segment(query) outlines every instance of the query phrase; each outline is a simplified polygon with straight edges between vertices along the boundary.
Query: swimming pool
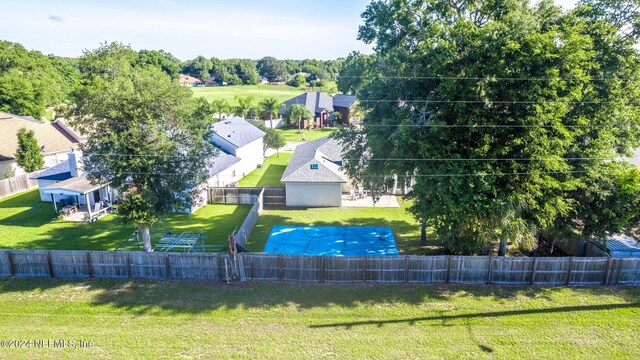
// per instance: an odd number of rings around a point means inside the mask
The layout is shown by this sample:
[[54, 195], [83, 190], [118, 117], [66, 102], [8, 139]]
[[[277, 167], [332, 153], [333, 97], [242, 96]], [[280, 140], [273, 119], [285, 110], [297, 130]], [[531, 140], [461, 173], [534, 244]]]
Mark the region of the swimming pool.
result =
[[273, 226], [270, 235], [264, 249], [264, 253], [279, 254], [327, 256], [395, 256], [399, 254], [393, 234], [390, 227], [361, 226]]

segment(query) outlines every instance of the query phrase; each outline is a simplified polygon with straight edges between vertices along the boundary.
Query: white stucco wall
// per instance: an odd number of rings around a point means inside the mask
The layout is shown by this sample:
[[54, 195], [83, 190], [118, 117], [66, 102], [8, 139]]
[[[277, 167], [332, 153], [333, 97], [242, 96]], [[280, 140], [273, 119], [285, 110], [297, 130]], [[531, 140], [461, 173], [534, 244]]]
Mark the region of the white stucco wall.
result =
[[9, 175], [14, 174], [13, 176], [21, 175], [25, 173], [23, 169], [17, 166], [17, 163], [13, 160], [8, 160], [0, 162], [0, 179], [2, 179], [5, 175]]
[[337, 207], [341, 206], [342, 184], [338, 183], [333, 184], [321, 183], [286, 183], [286, 205], [294, 207]]
[[211, 177], [207, 181], [207, 185], [211, 187], [224, 187], [231, 183], [239, 181], [243, 177], [241, 172], [237, 168], [238, 163], [237, 163], [217, 174]]
[[251, 172], [264, 163], [263, 148], [263, 138], [260, 138], [236, 150], [236, 156], [242, 160], [236, 164], [236, 169], [241, 177], [248, 175]]
[[[63, 152], [45, 154], [43, 157], [44, 162], [43, 169], [52, 167], [68, 159], [68, 151]], [[0, 162], [0, 179], [9, 171], [13, 170], [15, 176], [22, 175], [26, 173], [16, 162], [15, 160], [8, 160]]]
[[52, 167], [64, 161], [68, 160], [68, 151], [65, 151], [61, 152], [48, 154], [44, 156], [44, 168], [47, 168]]

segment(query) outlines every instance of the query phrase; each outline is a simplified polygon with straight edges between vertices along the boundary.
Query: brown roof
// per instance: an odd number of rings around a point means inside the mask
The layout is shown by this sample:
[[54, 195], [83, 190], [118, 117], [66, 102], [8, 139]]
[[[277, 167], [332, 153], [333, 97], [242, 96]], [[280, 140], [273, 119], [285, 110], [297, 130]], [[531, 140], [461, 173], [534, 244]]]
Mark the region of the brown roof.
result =
[[59, 118], [52, 122], [52, 125], [66, 137], [66, 138], [75, 143], [82, 142], [88, 139], [88, 135], [81, 132], [74, 127], [69, 124], [65, 118]]
[[18, 146], [17, 134], [20, 128], [25, 128], [33, 130], [39, 146], [44, 146], [44, 154], [60, 152], [69, 150], [73, 147], [77, 147], [77, 141], [68, 138], [49, 122], [42, 122], [2, 112], [0, 112], [0, 161], [13, 159]]
[[202, 83], [202, 80], [199, 79], [188, 75], [182, 74], [180, 74], [179, 77], [179, 82], [180, 84], [187, 83]]

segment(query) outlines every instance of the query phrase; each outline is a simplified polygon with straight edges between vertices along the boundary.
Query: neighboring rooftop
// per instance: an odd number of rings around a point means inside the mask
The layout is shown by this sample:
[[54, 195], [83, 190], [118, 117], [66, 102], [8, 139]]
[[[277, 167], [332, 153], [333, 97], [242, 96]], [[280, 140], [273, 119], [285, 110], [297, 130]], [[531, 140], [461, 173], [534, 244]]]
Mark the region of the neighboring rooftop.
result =
[[296, 104], [301, 104], [306, 106], [309, 111], [315, 114], [319, 114], [324, 111], [333, 112], [336, 107], [350, 108], [355, 103], [356, 97], [352, 95], [338, 94], [333, 97], [325, 93], [319, 92], [306, 92], [288, 100], [283, 103], [286, 106], [278, 111], [281, 115], [286, 114], [290, 106]]
[[295, 150], [281, 179], [282, 183], [293, 182], [336, 183], [346, 183], [347, 179], [346, 175], [342, 169], [342, 147], [338, 141], [329, 137], [324, 137], [313, 141], [299, 145]]
[[69, 161], [67, 160], [54, 166], [44, 170], [37, 175], [31, 179], [48, 180], [52, 180], [61, 181], [69, 179], [72, 177], [69, 165]]
[[237, 157], [227, 153], [220, 149], [219, 148], [217, 156], [214, 159], [212, 164], [208, 168], [208, 172], [210, 177], [215, 175], [219, 173], [240, 161], [241, 159]]
[[350, 108], [356, 101], [356, 96], [352, 95], [340, 94], [336, 94], [334, 97], [333, 102], [333, 106], [336, 107]]
[[0, 112], [0, 161], [2, 161], [14, 159], [14, 155], [18, 147], [17, 132], [24, 127], [34, 131], [36, 139], [44, 154], [66, 151], [77, 146], [78, 141], [75, 141], [69, 138], [61, 132], [52, 123], [39, 121], [32, 118], [27, 118], [2, 112]]
[[238, 148], [250, 143], [260, 138], [264, 137], [267, 134], [241, 117], [233, 117], [228, 119], [220, 121], [212, 125], [213, 131], [219, 136]]
[[67, 120], [64, 118], [59, 118], [52, 122], [52, 125], [60, 132], [71, 141], [76, 143], [86, 141], [89, 135], [82, 133], [72, 126], [68, 124]]
[[79, 195], [84, 195], [105, 186], [105, 184], [92, 184], [84, 175], [79, 177], [75, 177], [56, 183], [47, 186], [42, 189], [52, 192], [50, 191], [64, 191], [76, 193]]
[[203, 81], [197, 78], [193, 77], [189, 75], [184, 74], [180, 74], [179, 77], [179, 83], [182, 84], [187, 84], [202, 83]]
[[334, 111], [333, 104], [333, 98], [329, 95], [324, 93], [318, 92], [306, 92], [302, 94], [295, 97], [284, 102], [285, 107], [279, 110], [279, 114], [286, 114], [289, 107], [295, 104], [300, 104], [305, 105], [310, 112], [314, 114], [319, 114], [326, 110], [330, 112]]
[[628, 236], [624, 235], [616, 235], [611, 237], [606, 240], [606, 247], [610, 250], [611, 256], [616, 257], [640, 257], [640, 243], [634, 239]]

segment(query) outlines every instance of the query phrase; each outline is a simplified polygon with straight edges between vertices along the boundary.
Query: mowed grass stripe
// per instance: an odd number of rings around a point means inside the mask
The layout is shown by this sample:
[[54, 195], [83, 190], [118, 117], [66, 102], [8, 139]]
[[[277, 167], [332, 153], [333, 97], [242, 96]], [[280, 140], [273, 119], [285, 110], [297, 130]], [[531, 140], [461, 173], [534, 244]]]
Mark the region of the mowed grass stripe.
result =
[[555, 358], [638, 358], [640, 354], [640, 288], [556, 288], [477, 286], [367, 286], [297, 285], [271, 283], [230, 285], [195, 282], [104, 281], [96, 280], [76, 282], [57, 279], [0, 279], [0, 336], [21, 339], [82, 339], [94, 342], [96, 347], [89, 349], [1, 349], [2, 357], [24, 359], [52, 357], [61, 358], [258, 358], [275, 359], [328, 357], [333, 358], [500, 358], [550, 359]]

